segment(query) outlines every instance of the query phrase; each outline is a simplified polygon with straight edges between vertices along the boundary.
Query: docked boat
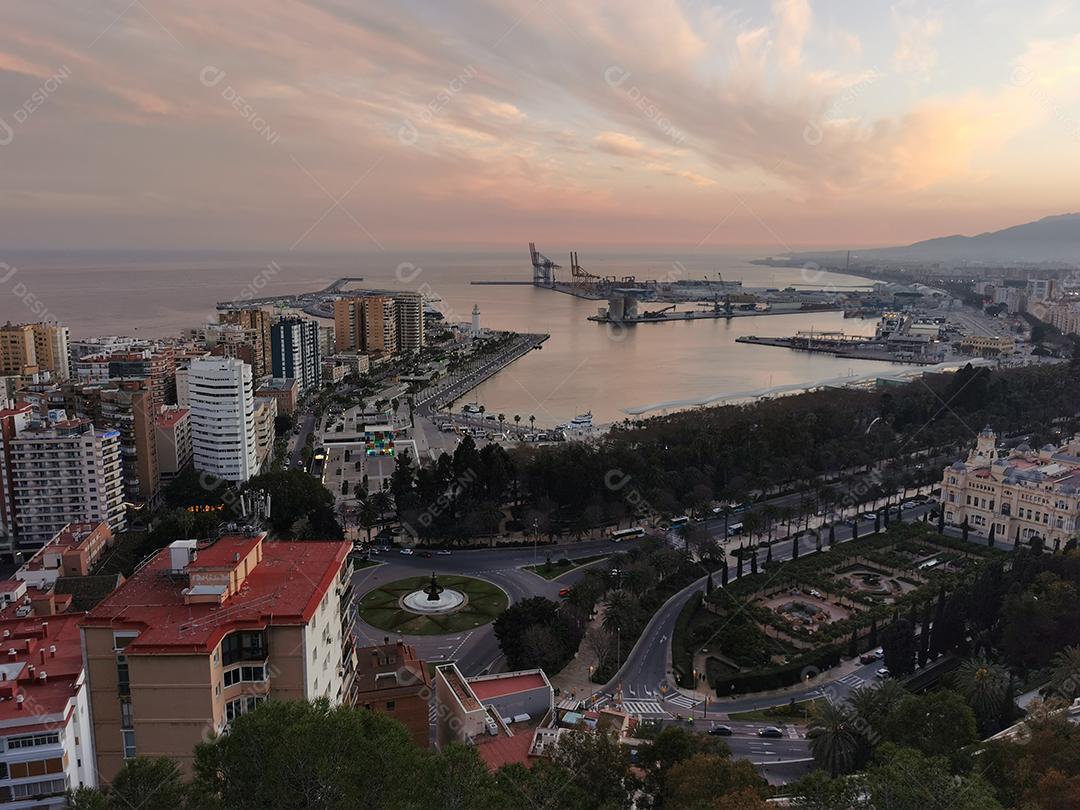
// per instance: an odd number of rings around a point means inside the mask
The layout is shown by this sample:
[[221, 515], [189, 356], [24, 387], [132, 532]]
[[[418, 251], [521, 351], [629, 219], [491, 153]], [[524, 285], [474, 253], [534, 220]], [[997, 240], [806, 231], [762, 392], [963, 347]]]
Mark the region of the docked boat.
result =
[[593, 428], [593, 421], [591, 411], [584, 414], [577, 415], [568, 423], [559, 426], [560, 429], [567, 430], [584, 430]]

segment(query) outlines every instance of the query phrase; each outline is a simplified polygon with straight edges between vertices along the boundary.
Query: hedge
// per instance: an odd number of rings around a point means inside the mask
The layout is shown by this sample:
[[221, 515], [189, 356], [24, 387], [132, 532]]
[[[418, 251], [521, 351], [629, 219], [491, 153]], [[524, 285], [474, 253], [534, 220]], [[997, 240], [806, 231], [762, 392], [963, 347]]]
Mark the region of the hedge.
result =
[[783, 665], [739, 674], [719, 679], [713, 684], [718, 698], [728, 697], [737, 693], [766, 691], [788, 687], [802, 682], [803, 676], [808, 667], [823, 671], [839, 664], [841, 659], [841, 646], [831, 646], [819, 650], [811, 651]]

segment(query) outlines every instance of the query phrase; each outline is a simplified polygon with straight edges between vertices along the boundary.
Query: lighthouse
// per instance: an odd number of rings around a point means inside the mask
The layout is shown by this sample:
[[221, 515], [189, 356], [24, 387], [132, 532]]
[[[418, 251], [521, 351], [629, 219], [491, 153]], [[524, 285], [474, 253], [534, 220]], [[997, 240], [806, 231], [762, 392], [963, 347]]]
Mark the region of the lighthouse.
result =
[[471, 333], [473, 337], [477, 337], [481, 335], [480, 314], [478, 304], [474, 304], [472, 311]]

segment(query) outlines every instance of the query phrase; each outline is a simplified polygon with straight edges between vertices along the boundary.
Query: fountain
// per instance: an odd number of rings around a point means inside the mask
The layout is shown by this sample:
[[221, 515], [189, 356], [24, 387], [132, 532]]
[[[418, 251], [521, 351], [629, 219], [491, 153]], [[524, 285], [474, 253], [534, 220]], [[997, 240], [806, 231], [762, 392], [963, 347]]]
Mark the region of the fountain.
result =
[[403, 609], [414, 613], [427, 614], [448, 613], [459, 609], [464, 606], [467, 600], [465, 595], [458, 591], [445, 588], [439, 585], [434, 571], [429, 584], [424, 588], [410, 593], [401, 598], [400, 604]]

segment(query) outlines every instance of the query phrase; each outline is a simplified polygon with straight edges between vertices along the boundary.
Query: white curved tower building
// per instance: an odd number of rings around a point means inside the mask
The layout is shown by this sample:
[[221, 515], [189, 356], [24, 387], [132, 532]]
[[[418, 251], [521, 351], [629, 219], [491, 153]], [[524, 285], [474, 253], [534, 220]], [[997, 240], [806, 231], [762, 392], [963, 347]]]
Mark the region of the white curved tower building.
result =
[[244, 482], [258, 473], [257, 449], [252, 371], [249, 365], [236, 358], [197, 358], [192, 360], [188, 372], [188, 391], [194, 468], [227, 480]]

